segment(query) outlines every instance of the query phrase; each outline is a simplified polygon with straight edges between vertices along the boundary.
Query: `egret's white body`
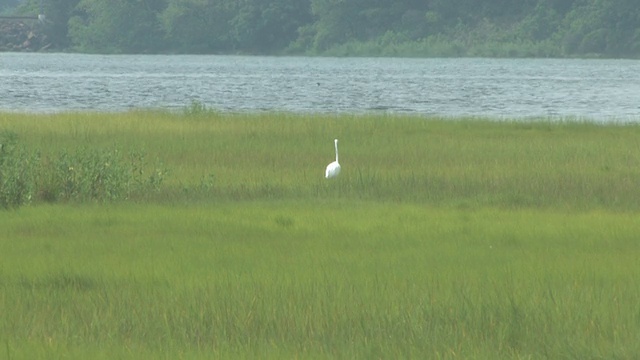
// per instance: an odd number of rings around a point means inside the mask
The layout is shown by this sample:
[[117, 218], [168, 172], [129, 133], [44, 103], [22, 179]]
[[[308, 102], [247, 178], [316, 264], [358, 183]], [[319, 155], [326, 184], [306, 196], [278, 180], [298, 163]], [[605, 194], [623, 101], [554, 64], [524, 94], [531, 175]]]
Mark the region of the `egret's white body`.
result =
[[341, 167], [338, 161], [338, 140], [336, 139], [334, 140], [335, 148], [336, 160], [328, 165], [326, 168], [325, 173], [325, 178], [332, 178], [336, 177], [340, 173]]

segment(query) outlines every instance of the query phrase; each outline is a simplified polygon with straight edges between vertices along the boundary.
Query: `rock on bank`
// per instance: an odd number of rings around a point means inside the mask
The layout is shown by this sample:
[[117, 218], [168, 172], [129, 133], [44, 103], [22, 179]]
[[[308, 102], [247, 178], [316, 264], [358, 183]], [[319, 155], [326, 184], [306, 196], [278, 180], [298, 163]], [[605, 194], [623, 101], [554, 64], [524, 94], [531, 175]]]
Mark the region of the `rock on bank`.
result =
[[7, 51], [42, 51], [52, 46], [46, 35], [42, 33], [41, 25], [37, 24], [30, 24], [24, 21], [6, 20], [0, 20], [0, 52]]

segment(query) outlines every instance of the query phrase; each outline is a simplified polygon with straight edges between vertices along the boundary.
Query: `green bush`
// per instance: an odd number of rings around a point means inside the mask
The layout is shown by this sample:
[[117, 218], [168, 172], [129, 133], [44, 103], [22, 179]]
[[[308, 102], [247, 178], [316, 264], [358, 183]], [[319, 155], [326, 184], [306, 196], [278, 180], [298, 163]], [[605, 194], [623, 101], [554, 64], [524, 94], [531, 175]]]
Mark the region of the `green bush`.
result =
[[6, 209], [18, 207], [30, 201], [34, 185], [33, 168], [38, 156], [28, 153], [18, 142], [18, 137], [15, 133], [9, 132], [5, 132], [0, 135], [0, 206]]
[[184, 115], [191, 117], [199, 117], [213, 115], [217, 113], [215, 110], [208, 107], [203, 103], [197, 100], [192, 100], [190, 105], [184, 107], [183, 110]]
[[72, 152], [64, 151], [46, 167], [42, 169], [44, 179], [40, 191], [40, 196], [43, 200], [51, 202], [61, 200], [90, 201], [104, 201], [127, 200], [133, 192], [157, 191], [162, 183], [166, 171], [156, 169], [147, 177], [145, 171], [145, 157], [143, 153], [135, 152], [126, 155], [116, 148], [110, 149], [90, 149], [82, 148]]
[[0, 133], [0, 207], [7, 209], [17, 208], [34, 200], [49, 202], [66, 201], [106, 201], [127, 200], [132, 195], [158, 191], [165, 178], [167, 171], [158, 166], [152, 167], [146, 163], [145, 155], [140, 152], [122, 153], [118, 148], [106, 149], [94, 149], [80, 148], [73, 151], [63, 151], [58, 154], [42, 158], [39, 153], [27, 149], [19, 143], [17, 134], [10, 132]]

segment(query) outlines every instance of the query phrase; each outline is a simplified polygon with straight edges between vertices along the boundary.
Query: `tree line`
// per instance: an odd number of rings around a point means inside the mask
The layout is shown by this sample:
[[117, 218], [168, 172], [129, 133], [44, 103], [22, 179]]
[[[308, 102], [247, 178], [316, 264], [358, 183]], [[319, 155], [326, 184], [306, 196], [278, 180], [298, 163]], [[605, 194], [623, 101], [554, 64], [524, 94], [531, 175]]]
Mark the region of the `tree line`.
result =
[[[418, 56], [601, 57], [638, 57], [640, 53], [640, 7], [636, 0], [108, 0], [44, 0], [44, 9], [48, 21], [39, 25], [53, 43], [52, 48], [73, 51], [103, 53], [160, 53], [310, 55], [366, 56]], [[41, 0], [25, 0], [16, 4], [14, 0], [0, 0], [0, 10], [4, 3], [13, 3], [15, 13], [36, 13]]]

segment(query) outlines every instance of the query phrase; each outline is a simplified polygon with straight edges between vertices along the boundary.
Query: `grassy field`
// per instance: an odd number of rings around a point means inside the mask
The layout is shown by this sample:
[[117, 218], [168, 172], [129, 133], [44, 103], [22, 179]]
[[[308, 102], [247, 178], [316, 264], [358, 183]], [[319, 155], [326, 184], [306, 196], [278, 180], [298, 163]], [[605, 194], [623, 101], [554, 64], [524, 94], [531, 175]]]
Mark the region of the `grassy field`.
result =
[[[37, 154], [37, 181], [30, 204], [0, 213], [0, 359], [64, 358], [125, 359], [263, 358], [632, 359], [640, 358], [640, 196], [636, 188], [640, 179], [639, 125], [603, 125], [574, 121], [497, 122], [478, 119], [444, 119], [391, 116], [308, 116], [285, 114], [239, 115], [208, 112], [180, 114], [141, 111], [117, 114], [0, 114], [0, 130], [13, 133], [24, 148]], [[162, 173], [163, 181], [157, 188], [132, 191], [125, 200], [62, 199], [39, 190], [51, 167], [63, 153], [140, 153], [145, 175]], [[341, 176], [330, 181], [323, 179], [324, 167], [333, 160], [333, 141], [340, 138]], [[78, 168], [70, 156], [64, 166]]]

